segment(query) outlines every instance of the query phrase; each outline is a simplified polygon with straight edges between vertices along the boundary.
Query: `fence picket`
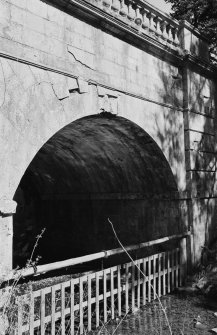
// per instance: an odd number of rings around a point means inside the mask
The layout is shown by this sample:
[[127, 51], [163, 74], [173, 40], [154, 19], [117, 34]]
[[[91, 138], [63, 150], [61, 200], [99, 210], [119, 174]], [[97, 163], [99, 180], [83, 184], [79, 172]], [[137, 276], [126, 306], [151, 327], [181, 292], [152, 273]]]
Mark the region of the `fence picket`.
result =
[[106, 281], [107, 274], [105, 269], [103, 272], [103, 297], [104, 313], [104, 323], [108, 322], [107, 321], [107, 299], [106, 295], [107, 289], [107, 279]]
[[164, 252], [163, 254], [163, 295], [167, 294], [166, 293], [166, 261], [165, 256], [166, 256]]
[[73, 278], [70, 282], [70, 323], [71, 335], [74, 335], [74, 323], [75, 319], [74, 312], [74, 281]]
[[153, 259], [153, 298], [155, 301], [156, 297], [156, 256], [154, 256]]
[[176, 249], [175, 252], [175, 286], [176, 288], [180, 285], [178, 285], [179, 281], [178, 274], [178, 249]]
[[159, 254], [158, 257], [158, 296], [161, 297], [161, 261], [162, 257], [161, 259], [162, 254]]
[[55, 308], [56, 310], [55, 301], [55, 286], [52, 286], [51, 291], [51, 335], [55, 335]]
[[141, 295], [140, 286], [141, 282], [140, 281], [140, 263], [138, 260], [137, 264], [138, 268], [137, 269], [137, 306], [139, 309], [140, 305], [140, 293]]
[[44, 335], [45, 333], [45, 292], [43, 288], [41, 291], [41, 299], [40, 310], [41, 314], [40, 317], [41, 325], [40, 323], [41, 329], [41, 335]]
[[88, 289], [88, 331], [91, 331], [91, 318], [92, 320], [91, 313], [91, 277], [89, 274], [88, 279], [88, 283], [87, 281]]
[[151, 259], [152, 258], [148, 257], [148, 302], [152, 301], [151, 300], [151, 292], [152, 288], [151, 283]]
[[126, 314], [129, 310], [129, 266], [130, 265], [126, 264], [125, 273], [126, 280], [125, 291], [125, 298]]
[[131, 303], [132, 313], [135, 309], [135, 267], [134, 263], [131, 263], [132, 271], [132, 279], [131, 294]]
[[110, 273], [111, 277], [110, 281], [111, 280], [110, 286], [111, 292], [111, 318], [114, 319], [114, 275], [113, 268], [111, 268]]
[[118, 315], [121, 316], [121, 276], [120, 269], [121, 271], [121, 266], [119, 265], [117, 269], [117, 281], [118, 297]]
[[65, 288], [64, 283], [62, 283], [61, 288], [61, 334], [64, 335], [65, 335]]
[[99, 274], [100, 273], [96, 272], [96, 327], [100, 326], [99, 325]]
[[146, 303], [146, 280], [147, 282], [146, 277], [146, 259], [147, 258], [143, 259], [143, 275], [144, 273], [143, 278], [143, 283], [142, 287], [143, 295], [143, 305], [147, 304]]
[[172, 251], [171, 254], [171, 289], [173, 292], [174, 288], [174, 279], [175, 275], [174, 270], [175, 272], [174, 259], [174, 251]]
[[183, 285], [185, 283], [187, 272], [187, 242], [186, 238], [183, 238], [180, 242], [180, 267], [181, 265], [180, 274], [180, 285]]
[[170, 293], [170, 252], [167, 252], [167, 293]]
[[79, 280], [79, 304], [80, 320], [79, 326], [80, 330], [80, 334], [83, 334], [84, 327], [83, 326], [83, 280], [81, 277]]
[[30, 313], [29, 318], [30, 316], [29, 325], [29, 335], [34, 335], [34, 294], [35, 293], [31, 292], [30, 299]]

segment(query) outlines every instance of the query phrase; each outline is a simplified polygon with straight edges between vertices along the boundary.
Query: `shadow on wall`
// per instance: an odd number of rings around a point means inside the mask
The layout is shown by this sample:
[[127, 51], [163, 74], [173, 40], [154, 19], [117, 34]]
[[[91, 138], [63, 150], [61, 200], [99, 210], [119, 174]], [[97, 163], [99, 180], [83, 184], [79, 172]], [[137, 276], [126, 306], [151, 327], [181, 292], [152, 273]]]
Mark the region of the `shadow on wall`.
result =
[[178, 201], [170, 195], [177, 192], [177, 186], [169, 165], [160, 149], [150, 136], [134, 123], [123, 118], [104, 113], [97, 115], [83, 118], [72, 123], [65, 127], [53, 136], [39, 151], [27, 169], [14, 196], [18, 204], [17, 212], [14, 218], [14, 266], [23, 264], [28, 257], [34, 244], [34, 238], [42, 228], [46, 227], [46, 232], [40, 242], [38, 252], [43, 258], [43, 263], [74, 257], [107, 249], [119, 247], [114, 237], [107, 220], [108, 216], [113, 222], [116, 230], [122, 241], [126, 245], [142, 242], [181, 232], [180, 211]]
[[[185, 151], [186, 179], [187, 183], [186, 188], [192, 199], [184, 203], [185, 208], [188, 202], [189, 207], [188, 220], [188, 228], [193, 228], [195, 247], [195, 259], [196, 263], [200, 260], [202, 251], [201, 246], [211, 243], [217, 238], [216, 211], [216, 201], [215, 197], [216, 189], [216, 165], [215, 142], [215, 107], [214, 94], [215, 88], [211, 78], [207, 78], [205, 75], [197, 73], [195, 69], [176, 69], [168, 63], [159, 61], [159, 76], [163, 84], [160, 94], [162, 101], [173, 106], [169, 114], [163, 115], [169, 124], [167, 128], [167, 136], [162, 136], [162, 129], [158, 126], [158, 137], [161, 139], [162, 147], [167, 147], [176, 152], [169, 152], [169, 157], [177, 161], [177, 164], [182, 163], [183, 158], [179, 157], [180, 145], [179, 137], [177, 135], [178, 131], [177, 116], [184, 105], [183, 119], [185, 130], [184, 129]], [[182, 91], [187, 92], [188, 89], [188, 99], [186, 99], [187, 93], [182, 96]], [[168, 144], [173, 142], [173, 146]]]

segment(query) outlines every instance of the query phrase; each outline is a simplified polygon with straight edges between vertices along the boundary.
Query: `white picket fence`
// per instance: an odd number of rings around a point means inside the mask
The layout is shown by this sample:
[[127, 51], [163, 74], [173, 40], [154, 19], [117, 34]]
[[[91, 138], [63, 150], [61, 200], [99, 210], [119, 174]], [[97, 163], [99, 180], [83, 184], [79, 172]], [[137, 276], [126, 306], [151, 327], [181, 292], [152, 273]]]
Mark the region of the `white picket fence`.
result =
[[48, 335], [85, 334], [89, 331], [94, 330], [107, 323], [109, 319], [113, 319], [123, 316], [128, 312], [132, 312], [136, 309], [155, 299], [173, 291], [177, 287], [181, 285], [184, 273], [182, 267], [182, 253], [178, 247], [174, 250], [160, 253], [131, 262], [92, 273], [35, 291], [17, 297], [17, 335]]

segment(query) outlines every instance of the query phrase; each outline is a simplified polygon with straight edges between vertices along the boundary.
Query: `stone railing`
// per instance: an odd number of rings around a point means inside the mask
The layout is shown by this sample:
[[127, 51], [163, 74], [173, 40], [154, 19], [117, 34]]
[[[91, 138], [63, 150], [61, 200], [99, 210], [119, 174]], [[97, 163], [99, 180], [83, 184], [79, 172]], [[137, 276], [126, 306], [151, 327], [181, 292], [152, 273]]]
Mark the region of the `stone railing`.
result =
[[171, 47], [175, 48], [180, 47], [179, 32], [179, 22], [173, 20], [167, 15], [162, 12], [144, 1], [140, 0], [85, 0], [88, 2], [100, 8], [109, 14], [124, 22], [129, 25], [133, 28], [137, 30], [140, 34], [144, 34], [153, 37], [158, 40], [164, 44], [167, 44]]

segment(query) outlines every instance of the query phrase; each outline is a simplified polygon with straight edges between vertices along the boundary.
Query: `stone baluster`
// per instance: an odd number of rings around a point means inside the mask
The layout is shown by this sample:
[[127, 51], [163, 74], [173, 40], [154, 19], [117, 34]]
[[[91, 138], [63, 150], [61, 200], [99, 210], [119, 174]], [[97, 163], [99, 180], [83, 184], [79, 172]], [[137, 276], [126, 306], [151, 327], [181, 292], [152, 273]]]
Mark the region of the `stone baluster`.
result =
[[132, 2], [134, 1], [130, 0], [129, 0], [128, 9], [128, 15], [127, 15], [129, 20], [132, 21], [134, 20], [135, 16], [135, 11], [132, 7]]
[[107, 11], [108, 10], [109, 10], [111, 6], [111, 0], [102, 0], [103, 5]]
[[173, 43], [173, 41], [172, 28], [170, 24], [168, 24], [167, 27], [167, 32], [168, 36], [167, 39], [168, 43]]
[[168, 37], [167, 31], [166, 26], [167, 28], [167, 22], [163, 20], [161, 23], [162, 37], [163, 40], [167, 41]]
[[149, 11], [147, 9], [143, 8], [142, 11], [142, 20], [143, 18], [142, 23], [142, 27], [144, 30], [148, 30], [149, 28], [149, 19], [147, 15], [148, 15]]
[[140, 27], [142, 24], [142, 20], [143, 22], [141, 11], [141, 7], [137, 5], [136, 8], [136, 12], [135, 23]]
[[128, 13], [128, 9], [126, 3], [125, 5], [125, 0], [121, 0], [120, 3], [120, 15], [123, 15], [121, 16], [126, 17]]
[[161, 25], [161, 21], [163, 20], [159, 17], [157, 15], [155, 19], [156, 29], [155, 34], [158, 36], [162, 36]]
[[178, 33], [179, 31], [178, 27], [175, 27], [174, 30], [174, 44], [177, 46], [181, 45], [180, 44], [179, 38], [178, 37]]
[[119, 13], [120, 9], [120, 0], [113, 0], [112, 3], [111, 8], [116, 14]]
[[151, 12], [150, 11], [148, 15], [149, 21], [149, 29], [150, 31], [155, 33], [156, 32], [155, 21], [154, 23], [155, 14]]

